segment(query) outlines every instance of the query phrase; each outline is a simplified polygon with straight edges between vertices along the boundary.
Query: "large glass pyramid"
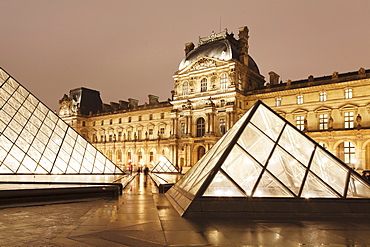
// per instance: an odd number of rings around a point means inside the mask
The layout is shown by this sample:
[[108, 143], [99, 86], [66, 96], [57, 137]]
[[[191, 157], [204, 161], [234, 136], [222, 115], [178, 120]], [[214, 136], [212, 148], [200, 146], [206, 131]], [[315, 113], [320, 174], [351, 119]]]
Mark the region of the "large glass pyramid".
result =
[[167, 196], [179, 204], [182, 209], [186, 209], [196, 197], [246, 197], [251, 198], [255, 197], [304, 198], [370, 198], [370, 188], [369, 183], [353, 170], [300, 131], [259, 100], [187, 173], [184, 177], [180, 180], [167, 192]]
[[4, 175], [15, 174], [53, 175], [58, 174], [123, 174], [125, 173], [121, 170], [81, 136], [71, 127], [62, 120], [12, 77], [0, 67], [0, 174]]
[[179, 173], [178, 169], [164, 156], [161, 156], [158, 163], [157, 164], [152, 170], [151, 172], [154, 173]]

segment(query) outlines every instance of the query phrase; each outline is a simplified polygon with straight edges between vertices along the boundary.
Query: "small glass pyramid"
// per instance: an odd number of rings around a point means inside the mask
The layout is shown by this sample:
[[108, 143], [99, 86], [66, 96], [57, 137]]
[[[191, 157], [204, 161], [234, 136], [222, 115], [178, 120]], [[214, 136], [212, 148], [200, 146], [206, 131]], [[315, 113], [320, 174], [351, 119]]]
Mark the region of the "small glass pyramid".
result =
[[0, 69], [0, 174], [41, 174], [53, 175], [56, 174], [123, 174], [125, 173], [121, 170], [81, 136], [71, 127], [67, 124], [1, 68]]
[[151, 172], [154, 173], [179, 173], [178, 169], [164, 156], [161, 156], [158, 163], [157, 164], [152, 170]]
[[262, 101], [258, 101], [205, 155], [202, 159], [197, 162], [192, 169], [167, 192], [167, 196], [171, 197], [181, 208], [187, 208], [181, 205], [183, 200], [187, 205], [197, 197], [259, 197], [308, 198], [370, 198], [370, 185], [361, 176], [322, 147], [268, 107]]

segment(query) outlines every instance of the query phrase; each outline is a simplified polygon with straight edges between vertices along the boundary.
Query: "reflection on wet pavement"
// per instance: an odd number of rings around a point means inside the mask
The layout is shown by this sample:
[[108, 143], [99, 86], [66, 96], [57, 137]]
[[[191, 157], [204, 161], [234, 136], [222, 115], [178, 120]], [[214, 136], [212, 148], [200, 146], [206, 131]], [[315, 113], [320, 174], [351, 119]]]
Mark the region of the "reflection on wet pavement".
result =
[[126, 187], [122, 196], [114, 200], [93, 199], [69, 202], [63, 202], [34, 206], [26, 205], [0, 208], [0, 246], [302, 246], [365, 246], [370, 245], [370, 224], [367, 220], [345, 221], [300, 221], [229, 219], [215, 219], [205, 218], [187, 219], [180, 217], [167, 200], [164, 194], [160, 194], [151, 179], [140, 174]]

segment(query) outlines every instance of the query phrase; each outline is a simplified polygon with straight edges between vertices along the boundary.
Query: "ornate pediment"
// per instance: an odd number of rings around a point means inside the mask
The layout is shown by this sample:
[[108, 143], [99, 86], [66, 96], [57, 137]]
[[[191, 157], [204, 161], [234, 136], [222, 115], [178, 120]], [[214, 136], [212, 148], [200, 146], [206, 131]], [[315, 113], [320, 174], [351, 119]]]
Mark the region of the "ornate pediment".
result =
[[212, 67], [216, 67], [217, 65], [215, 60], [204, 58], [202, 58], [197, 61], [190, 67], [189, 71], [192, 71], [199, 70]]
[[214, 68], [224, 65], [228, 64], [228, 62], [221, 60], [213, 58], [206, 57], [202, 56], [192, 63], [187, 66], [182, 70], [177, 73], [179, 74], [183, 74], [191, 72], [203, 70], [203, 69]]

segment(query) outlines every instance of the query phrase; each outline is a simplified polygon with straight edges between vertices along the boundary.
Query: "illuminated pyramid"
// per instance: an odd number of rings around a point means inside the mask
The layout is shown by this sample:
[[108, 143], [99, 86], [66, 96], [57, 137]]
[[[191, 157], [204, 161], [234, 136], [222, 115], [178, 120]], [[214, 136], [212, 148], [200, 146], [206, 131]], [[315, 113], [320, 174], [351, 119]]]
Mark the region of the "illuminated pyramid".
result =
[[178, 170], [166, 157], [162, 156], [161, 157], [159, 161], [155, 167], [153, 168], [151, 172], [154, 173], [176, 173], [180, 172]]
[[0, 174], [6, 175], [11, 174], [45, 174], [49, 175], [60, 174], [123, 174], [125, 173], [121, 170], [81, 136], [71, 127], [67, 124], [6, 72], [0, 68]]
[[[268, 107], [259, 100], [182, 178], [165, 194], [181, 215], [188, 211], [197, 212], [208, 211], [207, 207], [212, 208], [212, 204], [206, 202], [216, 198], [218, 203], [222, 202], [221, 198], [229, 198], [225, 201], [231, 202], [231, 198], [244, 198], [251, 203], [256, 198], [302, 199], [313, 198], [343, 199], [354, 198], [370, 198], [370, 185], [361, 176], [322, 147]], [[257, 213], [250, 209], [243, 209], [252, 214]], [[231, 212], [230, 208], [223, 210]], [[222, 209], [208, 209], [216, 211]]]

